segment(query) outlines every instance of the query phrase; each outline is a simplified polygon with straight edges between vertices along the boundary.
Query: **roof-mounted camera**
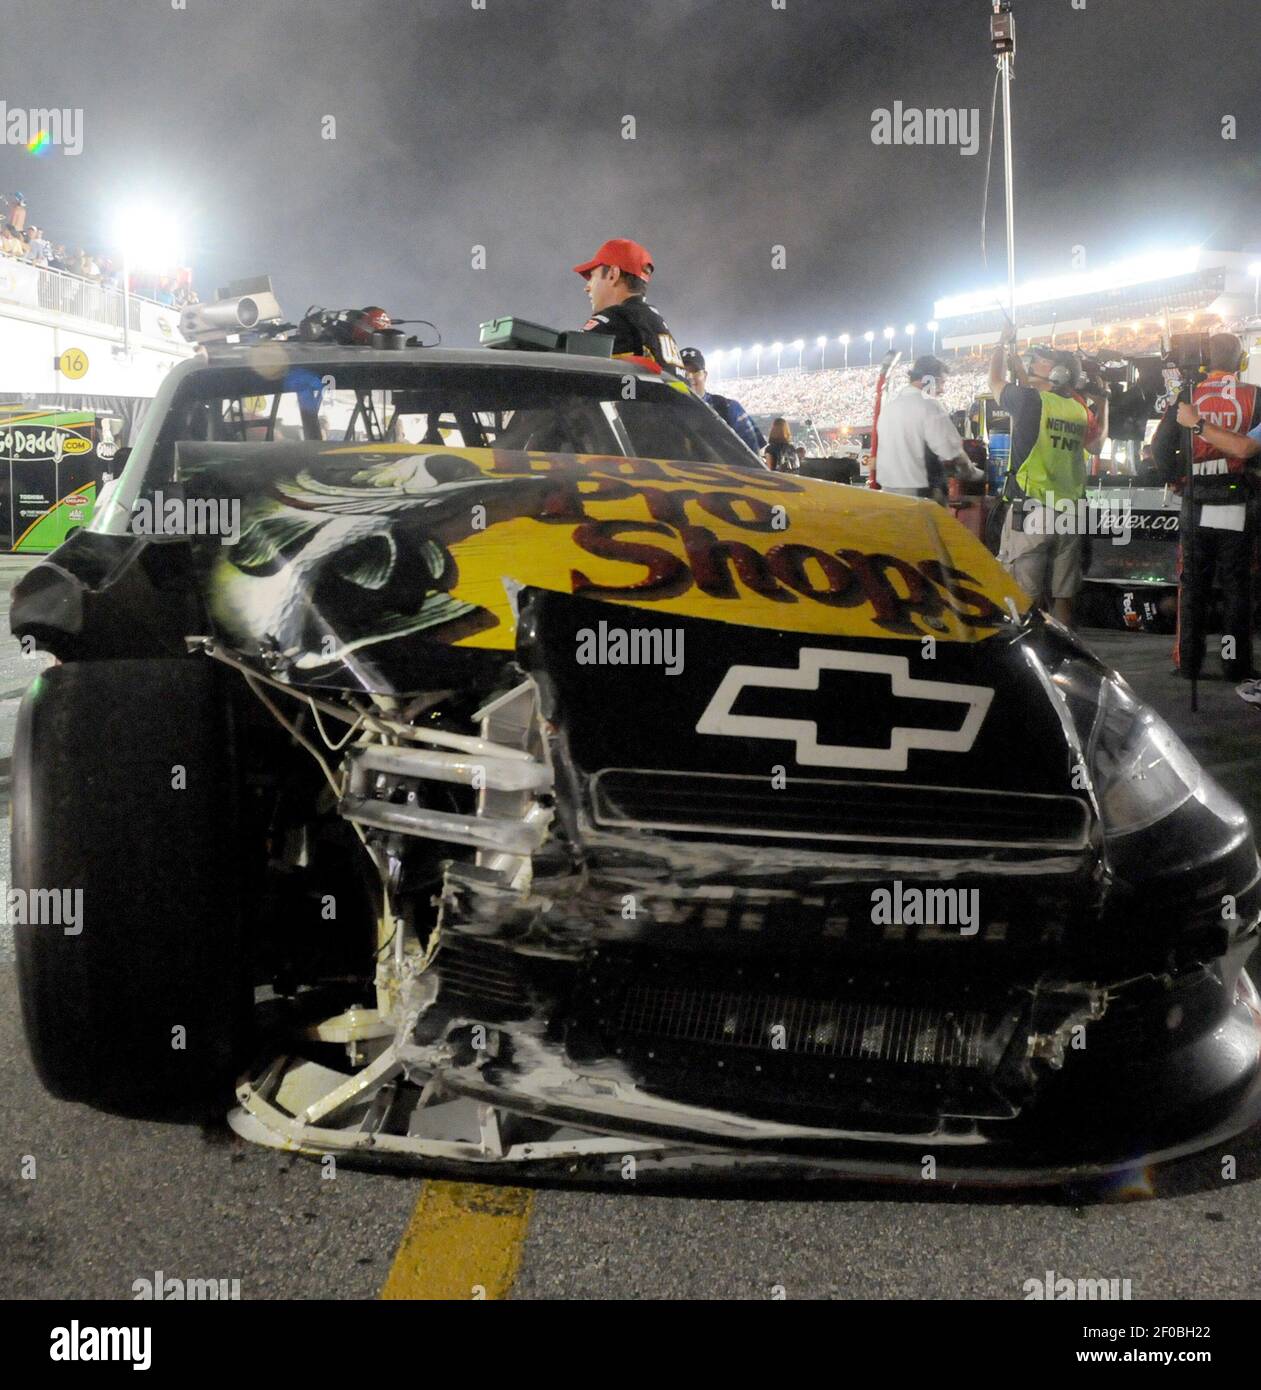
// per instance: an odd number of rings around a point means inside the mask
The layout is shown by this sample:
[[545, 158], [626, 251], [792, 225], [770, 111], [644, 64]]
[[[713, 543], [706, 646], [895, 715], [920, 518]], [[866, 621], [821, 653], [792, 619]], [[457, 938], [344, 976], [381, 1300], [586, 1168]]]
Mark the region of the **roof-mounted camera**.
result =
[[218, 291], [213, 302], [185, 306], [180, 315], [180, 331], [188, 341], [201, 344], [232, 341], [244, 334], [265, 335], [269, 326], [282, 326], [283, 316], [268, 275], [233, 282]]

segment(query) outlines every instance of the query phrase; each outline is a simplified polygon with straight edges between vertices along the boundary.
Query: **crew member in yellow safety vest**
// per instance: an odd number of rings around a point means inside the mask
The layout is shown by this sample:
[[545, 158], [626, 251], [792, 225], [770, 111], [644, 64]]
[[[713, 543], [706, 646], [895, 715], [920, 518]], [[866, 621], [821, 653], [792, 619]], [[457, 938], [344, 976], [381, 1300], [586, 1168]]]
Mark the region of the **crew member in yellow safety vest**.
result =
[[[1042, 347], [1032, 349], [1026, 374], [1008, 334], [995, 349], [990, 362], [990, 388], [1011, 419], [1011, 463], [1005, 495], [1010, 502], [1004, 522], [999, 558], [1029, 595], [1065, 624], [1071, 623], [1073, 600], [1081, 584], [1087, 446], [1097, 444], [1089, 411], [1072, 393], [1078, 371], [1072, 354]], [[1016, 381], [1006, 381], [1010, 364]]]

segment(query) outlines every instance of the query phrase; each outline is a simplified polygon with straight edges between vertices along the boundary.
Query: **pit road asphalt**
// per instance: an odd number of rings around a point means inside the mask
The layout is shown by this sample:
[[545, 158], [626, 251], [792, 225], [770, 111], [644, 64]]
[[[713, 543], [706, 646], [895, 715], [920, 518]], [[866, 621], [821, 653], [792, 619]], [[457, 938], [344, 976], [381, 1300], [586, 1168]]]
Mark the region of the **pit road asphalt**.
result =
[[[1135, 1181], [1131, 1193], [956, 1193], [937, 1185], [736, 1189], [661, 1196], [626, 1183], [605, 1191], [542, 1189], [503, 1198], [474, 1187], [347, 1170], [327, 1180], [319, 1164], [245, 1144], [224, 1126], [192, 1127], [126, 1121], [48, 1098], [33, 1075], [22, 1036], [8, 928], [0, 928], [0, 1281], [9, 1297], [130, 1299], [140, 1278], [239, 1279], [242, 1299], [473, 1296], [473, 1284], [516, 1298], [771, 1298], [779, 1285], [788, 1298], [1021, 1298], [1027, 1278], [1129, 1278], [1133, 1298], [1258, 1297], [1261, 1287], [1261, 1130]], [[1168, 680], [1168, 638], [1088, 633], [1086, 639], [1170, 719], [1213, 773], [1261, 821], [1261, 711], [1245, 706], [1222, 681], [1204, 682], [1198, 718], [1187, 710], [1185, 686]], [[0, 560], [0, 793], [4, 799], [0, 872], [9, 877], [8, 764], [18, 697], [40, 667], [8, 635], [9, 596], [22, 565]], [[1224, 1154], [1236, 1158], [1237, 1178], [1222, 1178]]]

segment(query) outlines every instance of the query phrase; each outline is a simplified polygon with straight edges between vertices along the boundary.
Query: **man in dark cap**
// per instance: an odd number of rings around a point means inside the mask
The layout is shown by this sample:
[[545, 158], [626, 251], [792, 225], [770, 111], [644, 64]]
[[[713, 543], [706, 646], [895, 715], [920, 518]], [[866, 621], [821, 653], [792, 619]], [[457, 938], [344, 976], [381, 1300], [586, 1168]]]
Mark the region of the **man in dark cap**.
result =
[[707, 391], [707, 369], [703, 354], [697, 348], [689, 347], [683, 349], [681, 353], [685, 377], [689, 385], [756, 454], [760, 455], [766, 444], [766, 440], [743, 406], [736, 400]]
[[591, 259], [572, 268], [586, 280], [586, 291], [591, 303], [592, 316], [583, 326], [585, 331], [611, 336], [614, 340], [612, 356], [636, 358], [674, 374], [682, 374], [683, 364], [678, 346], [661, 314], [644, 300], [646, 286], [655, 269], [647, 249], [632, 240], [618, 238], [606, 241]]

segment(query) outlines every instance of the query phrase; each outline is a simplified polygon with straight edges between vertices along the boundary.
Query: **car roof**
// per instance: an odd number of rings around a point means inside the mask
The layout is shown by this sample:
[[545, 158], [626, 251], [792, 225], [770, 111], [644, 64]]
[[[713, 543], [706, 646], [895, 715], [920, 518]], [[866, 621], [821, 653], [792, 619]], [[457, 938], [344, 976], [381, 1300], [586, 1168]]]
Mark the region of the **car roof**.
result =
[[437, 347], [386, 349], [263, 339], [239, 344], [206, 344], [206, 358], [197, 365], [212, 368], [236, 367], [257, 368], [260, 348], [270, 356], [278, 350], [294, 365], [324, 366], [381, 364], [386, 365], [512, 367], [549, 371], [594, 373], [624, 377], [630, 374], [644, 381], [662, 380], [661, 374], [628, 360], [553, 352], [499, 349], [464, 349]]

